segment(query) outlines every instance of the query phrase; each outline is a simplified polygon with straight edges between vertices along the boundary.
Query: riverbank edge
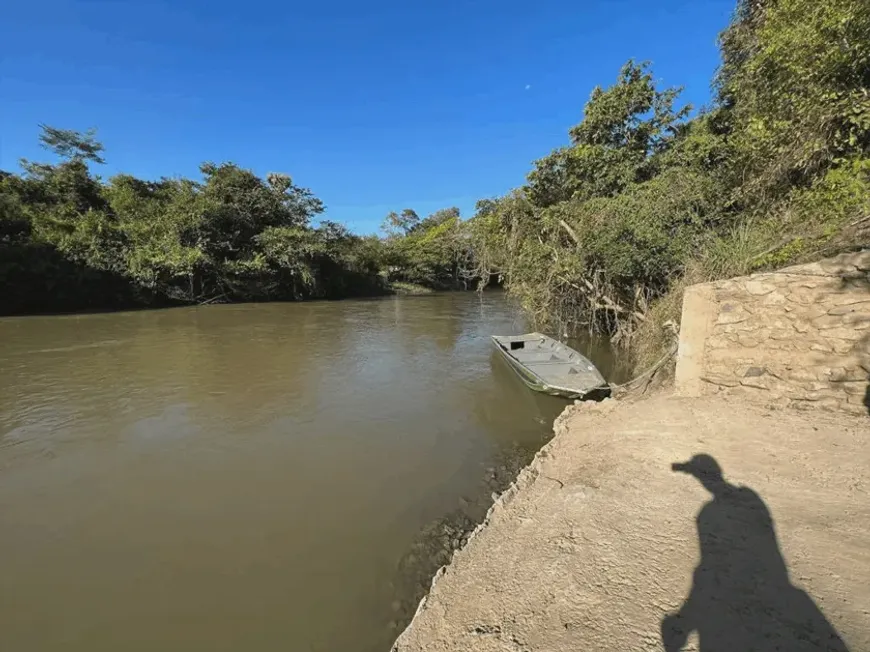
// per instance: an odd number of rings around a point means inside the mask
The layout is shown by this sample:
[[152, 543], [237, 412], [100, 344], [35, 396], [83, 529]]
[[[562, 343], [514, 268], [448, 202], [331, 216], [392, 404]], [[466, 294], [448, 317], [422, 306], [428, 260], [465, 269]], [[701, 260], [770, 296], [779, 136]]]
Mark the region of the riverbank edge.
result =
[[[416, 284], [400, 282], [391, 282], [383, 291], [336, 297], [314, 297], [297, 300], [291, 299], [277, 299], [252, 301], [206, 301], [198, 303], [191, 303], [179, 301], [165, 301], [157, 303], [133, 303], [109, 307], [88, 307], [65, 310], [31, 311], [4, 311], [0, 306], [0, 318], [47, 317], [58, 317], [100, 315], [131, 312], [143, 312], [167, 310], [182, 308], [201, 308], [224, 305], [263, 305], [289, 303], [297, 304], [379, 299], [392, 297], [425, 296], [436, 294], [477, 292], [476, 288], [460, 289], [435, 289]], [[502, 292], [501, 288], [483, 290], [487, 292]]]
[[[568, 422], [579, 409], [608, 411], [615, 407], [630, 402], [630, 399], [621, 400], [607, 398], [598, 403], [577, 401], [567, 406], [553, 421], [553, 436], [537, 452], [531, 461], [521, 469], [517, 476], [502, 493], [494, 497], [494, 501], [487, 511], [482, 521], [471, 531], [462, 547], [456, 550], [448, 563], [437, 570], [433, 576], [428, 592], [420, 601], [410, 621], [396, 639], [390, 649], [394, 652], [398, 650], [403, 638], [414, 626], [416, 620], [426, 609], [430, 595], [440, 581], [463, 555], [467, 554], [469, 547], [473, 540], [489, 526], [494, 516], [500, 511], [507, 508], [518, 494], [536, 481], [540, 474], [541, 467], [561, 438], [569, 433]], [[670, 394], [669, 390], [662, 389], [658, 394]]]

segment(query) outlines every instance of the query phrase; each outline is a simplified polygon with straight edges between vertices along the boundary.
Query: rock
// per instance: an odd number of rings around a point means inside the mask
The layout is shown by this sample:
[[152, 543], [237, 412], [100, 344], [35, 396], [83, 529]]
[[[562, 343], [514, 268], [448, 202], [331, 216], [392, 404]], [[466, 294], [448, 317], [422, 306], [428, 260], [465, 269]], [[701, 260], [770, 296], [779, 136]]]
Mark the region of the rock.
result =
[[843, 391], [850, 395], [864, 396], [867, 392], [870, 385], [870, 380], [866, 379], [859, 381], [846, 381], [838, 384], [842, 387]]
[[803, 349], [803, 346], [798, 344], [793, 337], [782, 337], [780, 338], [771, 338], [764, 344], [764, 348], [779, 351], [791, 351], [797, 349]]
[[738, 281], [733, 279], [729, 279], [720, 282], [716, 284], [716, 297], [719, 302], [734, 297], [742, 297], [743, 289]]
[[732, 375], [716, 374], [707, 374], [702, 376], [702, 380], [708, 383], [725, 387], [735, 387], [740, 384], [736, 377]]
[[833, 386], [830, 382], [820, 381], [812, 381], [801, 384], [805, 389], [810, 392], [816, 392], [828, 390], [832, 390]]
[[802, 368], [790, 370], [787, 373], [787, 377], [794, 381], [805, 382], [812, 382], [817, 381], [818, 377], [817, 373], [814, 369]]
[[793, 309], [785, 304], [787, 304], [787, 299], [785, 295], [778, 291], [773, 291], [762, 299], [762, 304], [767, 306], [782, 305], [787, 313]]
[[833, 340], [830, 344], [833, 352], [839, 354], [847, 354], [851, 352], [855, 347], [855, 343], [851, 341], [837, 340]]
[[818, 402], [823, 401], [826, 399], [835, 399], [838, 397], [831, 392], [822, 390], [824, 391], [808, 392], [800, 396], [796, 396], [799, 400], [803, 400], [813, 402]]
[[861, 304], [852, 304], [850, 305], [839, 305], [832, 308], [828, 310], [827, 314], [829, 315], [836, 316], [847, 315], [851, 313], [859, 312], [862, 308]]
[[749, 280], [744, 283], [744, 289], [750, 294], [758, 296], [769, 294], [774, 291], [775, 287], [767, 283], [757, 280]]
[[862, 399], [861, 403], [842, 403], [837, 408], [849, 414], [851, 414], [858, 416], [866, 416], [868, 411], [868, 407]]
[[708, 338], [706, 344], [709, 349], [726, 349], [732, 346], [732, 342], [728, 338], [714, 335]]
[[827, 338], [833, 338], [845, 340], [857, 340], [861, 338], [861, 333], [857, 330], [853, 328], [848, 328], [844, 326], [840, 327], [829, 327], [823, 335]]
[[814, 302], [814, 297], [803, 292], [798, 292], [794, 291], [786, 295], [787, 300], [797, 304], [804, 305], [809, 305]]
[[835, 315], [825, 314], [812, 320], [812, 326], [820, 330], [823, 330], [836, 328], [844, 325], [844, 320], [841, 316]]
[[830, 381], [840, 383], [859, 381], [868, 381], [868, 375], [861, 367], [849, 368], [832, 368], [828, 377]]
[[815, 403], [815, 407], [825, 410], [833, 411], [838, 410], [843, 403], [843, 401], [837, 398], [829, 397], [825, 398], [822, 398]]
[[732, 303], [723, 303], [720, 307], [720, 312], [717, 319], [717, 324], [735, 324], [745, 321], [750, 317], [750, 313], [741, 305]]
[[[870, 299], [868, 299], [865, 293], [860, 292], [858, 293], [843, 293], [831, 295], [828, 300], [829, 303], [835, 306], [842, 306], [859, 304], [863, 304], [870, 307]], [[855, 289], [861, 289], [860, 287]]]
[[758, 346], [761, 342], [760, 338], [745, 335], [741, 335], [738, 339], [738, 343], [742, 346], [748, 348], [753, 348]]
[[766, 377], [760, 376], [762, 377], [753, 377], [743, 378], [740, 382], [741, 385], [748, 387], [759, 389], [770, 390], [770, 381]]
[[796, 332], [803, 334], [809, 332], [810, 328], [811, 328], [810, 324], [802, 320], [797, 320], [793, 323], [793, 327]]

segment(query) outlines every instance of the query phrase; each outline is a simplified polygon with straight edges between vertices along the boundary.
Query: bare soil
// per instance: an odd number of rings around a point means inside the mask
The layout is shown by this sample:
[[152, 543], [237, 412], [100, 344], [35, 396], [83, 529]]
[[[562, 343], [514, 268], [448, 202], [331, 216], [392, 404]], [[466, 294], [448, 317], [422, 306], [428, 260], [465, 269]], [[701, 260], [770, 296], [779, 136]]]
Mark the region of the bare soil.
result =
[[[659, 395], [644, 400], [581, 405], [569, 409], [556, 423], [556, 436], [491, 508], [486, 520], [437, 578], [412, 623], [394, 645], [394, 652], [464, 650], [489, 651], [686, 650], [836, 650], [870, 652], [870, 418], [769, 409], [715, 398], [685, 399]], [[671, 466], [700, 455], [683, 473]]]

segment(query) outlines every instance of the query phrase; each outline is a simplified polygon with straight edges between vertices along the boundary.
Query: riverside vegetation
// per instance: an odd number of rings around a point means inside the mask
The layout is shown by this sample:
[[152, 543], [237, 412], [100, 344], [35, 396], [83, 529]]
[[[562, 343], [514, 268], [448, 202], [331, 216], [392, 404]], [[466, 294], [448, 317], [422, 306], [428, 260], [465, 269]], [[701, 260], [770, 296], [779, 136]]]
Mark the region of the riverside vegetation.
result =
[[92, 135], [43, 127], [42, 142], [61, 157], [55, 165], [23, 161], [21, 174], [0, 173], [0, 277], [6, 313], [184, 302], [327, 298], [387, 292], [396, 287], [451, 289], [485, 284], [496, 276], [539, 328], [597, 330], [633, 347], [639, 364], [645, 364], [668, 344], [662, 323], [677, 319], [683, 285], [819, 258], [866, 243], [870, 227], [870, 4], [862, 0], [739, 0], [731, 23], [720, 36], [721, 64], [713, 80], [713, 102], [696, 113], [679, 102], [680, 88], [660, 88], [648, 63], [626, 62], [612, 87], [594, 89], [578, 124], [569, 130], [570, 142], [535, 162], [525, 184], [501, 197], [478, 201], [475, 215], [463, 221], [454, 207], [421, 219], [411, 208], [386, 216], [384, 237], [354, 235], [338, 223], [311, 223], [324, 208], [320, 200], [285, 175], [271, 174], [264, 179], [232, 164], [203, 164], [202, 178], [147, 181], [120, 174], [104, 182], [90, 167], [102, 162], [103, 147]]

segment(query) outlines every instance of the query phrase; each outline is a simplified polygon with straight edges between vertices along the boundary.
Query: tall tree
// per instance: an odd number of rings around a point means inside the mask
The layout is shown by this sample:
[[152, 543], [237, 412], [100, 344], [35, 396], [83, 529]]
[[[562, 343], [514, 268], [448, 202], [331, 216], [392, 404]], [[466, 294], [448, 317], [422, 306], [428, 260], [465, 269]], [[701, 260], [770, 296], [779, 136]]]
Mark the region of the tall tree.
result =
[[385, 218], [381, 228], [388, 235], [394, 236], [399, 235], [406, 235], [415, 229], [420, 224], [420, 219], [417, 213], [413, 209], [408, 208], [401, 210], [401, 213], [391, 212]]
[[621, 69], [616, 83], [608, 89], [596, 87], [584, 109], [583, 120], [568, 131], [573, 144], [556, 150], [536, 163], [528, 178], [526, 189], [532, 201], [542, 208], [567, 200], [612, 196], [624, 190], [629, 184], [646, 180], [654, 176], [656, 169], [656, 155], [667, 149], [690, 110], [689, 105], [677, 110], [674, 105], [681, 88], [657, 89], [648, 63], [639, 63], [629, 60]]
[[84, 132], [54, 128], [44, 124], [40, 126], [42, 132], [39, 138], [43, 147], [52, 151], [63, 159], [89, 161], [101, 164], [106, 163], [101, 154], [105, 147], [96, 140], [96, 130], [92, 128]]

